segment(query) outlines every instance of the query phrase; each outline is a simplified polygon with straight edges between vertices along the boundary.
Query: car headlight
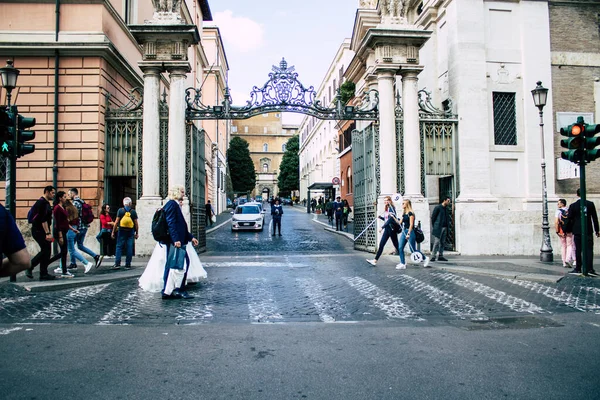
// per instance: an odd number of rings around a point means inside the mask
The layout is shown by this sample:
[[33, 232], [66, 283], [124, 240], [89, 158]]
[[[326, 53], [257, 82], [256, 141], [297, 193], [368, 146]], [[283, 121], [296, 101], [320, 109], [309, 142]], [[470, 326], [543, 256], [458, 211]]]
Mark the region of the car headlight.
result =
[[254, 220], [257, 222], [262, 221], [262, 219], [264, 218], [260, 217]]

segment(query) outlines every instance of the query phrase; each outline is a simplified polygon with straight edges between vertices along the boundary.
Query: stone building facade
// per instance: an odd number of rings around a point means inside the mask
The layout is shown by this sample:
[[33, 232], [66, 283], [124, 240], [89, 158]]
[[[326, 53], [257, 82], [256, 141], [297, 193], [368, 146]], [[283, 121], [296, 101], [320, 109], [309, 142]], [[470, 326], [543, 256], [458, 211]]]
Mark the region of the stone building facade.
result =
[[282, 113], [267, 113], [244, 120], [232, 120], [231, 137], [241, 137], [249, 143], [249, 148], [251, 157], [254, 163], [255, 169], [257, 175], [256, 186], [251, 196], [262, 195], [263, 198], [271, 196], [277, 197], [279, 193], [278, 182], [278, 175], [279, 167], [285, 151], [285, 147], [288, 140], [298, 133], [298, 127], [294, 125], [282, 125]]

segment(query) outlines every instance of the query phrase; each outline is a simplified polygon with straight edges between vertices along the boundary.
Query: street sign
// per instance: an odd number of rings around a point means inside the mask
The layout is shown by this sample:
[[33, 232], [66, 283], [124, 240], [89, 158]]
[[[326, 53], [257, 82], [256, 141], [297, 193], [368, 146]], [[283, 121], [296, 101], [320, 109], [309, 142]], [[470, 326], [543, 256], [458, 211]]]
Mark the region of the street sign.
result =
[[336, 177], [335, 176], [332, 180], [332, 184], [337, 185], [341, 184], [340, 183], [340, 178]]

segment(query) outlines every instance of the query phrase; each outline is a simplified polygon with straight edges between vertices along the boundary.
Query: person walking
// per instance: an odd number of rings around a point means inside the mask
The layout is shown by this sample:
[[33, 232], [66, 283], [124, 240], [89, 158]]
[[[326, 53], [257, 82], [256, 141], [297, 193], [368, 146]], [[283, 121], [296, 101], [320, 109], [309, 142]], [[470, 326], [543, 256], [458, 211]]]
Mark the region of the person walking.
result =
[[0, 257], [7, 256], [2, 261], [0, 269], [0, 277], [6, 277], [16, 275], [30, 266], [30, 255], [27, 250], [24, 240], [13, 218], [2, 204], [0, 204]]
[[336, 231], [341, 231], [343, 228], [343, 204], [341, 201], [341, 197], [337, 196], [336, 200], [333, 204], [334, 214], [335, 212]]
[[382, 254], [384, 247], [390, 237], [396, 250], [400, 249], [399, 248], [397, 232], [399, 231], [399, 222], [396, 215], [396, 211], [391, 197], [387, 195], [384, 199], [385, 206], [383, 214], [377, 217], [385, 222], [379, 230], [382, 234], [376, 255], [374, 259], [367, 259], [368, 263], [374, 266], [376, 266], [378, 260]]
[[350, 212], [352, 211], [347, 200], [345, 198], [342, 202], [343, 206], [343, 222], [344, 228], [347, 232], [347, 228], [349, 216]]
[[[68, 268], [70, 270], [78, 269], [74, 260], [79, 260], [84, 266], [84, 273], [88, 273], [95, 264], [86, 260], [82, 254], [75, 247], [77, 236], [79, 233], [78, 228], [80, 225], [80, 216], [77, 207], [68, 198], [63, 206], [67, 212], [69, 228], [66, 234], [67, 246], [71, 261], [71, 262]], [[55, 273], [64, 272], [62, 267], [55, 269]]]
[[312, 213], [315, 213], [317, 204], [316, 200], [314, 198], [310, 201]]
[[205, 205], [205, 226], [212, 226], [213, 224], [213, 219], [212, 221], [213, 216], [216, 216], [210, 200], [209, 199]]
[[396, 265], [396, 269], [406, 269], [404, 249], [408, 242], [411, 253], [416, 253], [421, 256], [416, 258], [424, 261], [423, 267], [429, 268], [430, 258], [425, 256], [421, 251], [417, 250], [416, 245], [416, 235], [414, 231], [415, 223], [415, 215], [413, 210], [411, 201], [405, 198], [402, 203], [403, 212], [402, 219], [402, 229], [400, 235], [399, 253], [400, 259], [400, 263]]
[[[69, 196], [78, 213], [78, 219], [79, 223], [76, 227], [77, 232], [75, 239], [75, 243], [80, 251], [87, 254], [93, 258], [96, 269], [102, 261], [99, 255], [84, 245], [84, 241], [90, 224], [93, 219], [93, 214], [91, 208], [79, 196], [78, 188], [71, 188], [69, 191]], [[71, 263], [68, 269], [77, 269], [76, 262], [76, 258], [72, 252], [71, 255]]]
[[[580, 189], [578, 188], [576, 193], [578, 200], [570, 205], [568, 210], [567, 231], [570, 227], [573, 234], [576, 254], [576, 265], [574, 269], [568, 273], [573, 274], [578, 274], [582, 273], [581, 266], [585, 256], [587, 275], [598, 276], [593, 267], [593, 231], [597, 237], [600, 237], [600, 229], [596, 209], [594, 203], [588, 200], [585, 201], [585, 210], [583, 210], [585, 216], [587, 227], [587, 234], [585, 238], [582, 236]], [[586, 255], [582, 254], [582, 248], [583, 240], [587, 241]]]
[[334, 206], [334, 202], [331, 201], [331, 198], [328, 198], [325, 204], [325, 211], [327, 215], [330, 226], [333, 227], [334, 212], [335, 212]]
[[443, 255], [445, 244], [445, 240], [449, 225], [450, 217], [449, 219], [448, 207], [451, 203], [450, 197], [446, 196], [442, 202], [434, 208], [431, 218], [433, 242], [431, 261], [436, 261], [436, 254], [438, 254], [437, 260], [442, 261], [448, 261]]
[[[171, 246], [178, 248], [185, 248], [190, 240], [194, 246], [198, 246], [198, 240], [190, 233], [179, 203], [184, 197], [185, 193], [183, 186], [177, 185], [170, 189], [169, 194], [170, 200], [163, 206], [163, 210], [169, 231], [169, 241], [161, 244], [166, 245], [166, 254], [168, 257]], [[194, 297], [190, 295], [184, 290], [190, 262], [189, 256], [186, 251], [183, 273], [179, 270], [169, 268], [168, 260], [165, 262], [163, 276], [164, 284], [162, 294], [162, 299], [193, 299]]]
[[105, 256], [114, 256], [116, 247], [114, 239], [112, 237], [112, 231], [114, 227], [114, 222], [110, 214], [110, 205], [105, 203], [102, 206], [99, 217], [100, 221], [101, 229], [97, 237], [101, 244], [101, 260]]
[[275, 236], [276, 229], [278, 229], [279, 236], [282, 236], [281, 231], [281, 221], [283, 213], [283, 208], [280, 204], [279, 202], [279, 198], [277, 198], [276, 200], [275, 198], [275, 203], [271, 208], [271, 212], [273, 224], [273, 227], [272, 236]]
[[71, 228], [69, 224], [69, 217], [66, 208], [66, 204], [68, 200], [66, 192], [62, 191], [57, 191], [55, 203], [53, 210], [53, 215], [55, 223], [53, 232], [55, 240], [57, 240], [60, 250], [60, 252], [50, 259], [50, 263], [54, 262], [55, 260], [60, 259], [60, 266], [53, 271], [57, 274], [61, 274], [61, 278], [72, 278], [74, 275], [69, 272], [67, 268], [67, 258], [68, 252], [67, 235]]
[[575, 255], [573, 239], [573, 232], [566, 232], [566, 224], [568, 217], [568, 211], [567, 204], [565, 199], [559, 199], [557, 203], [557, 209], [555, 215], [555, 228], [556, 232], [559, 237], [561, 245], [561, 253], [562, 263], [564, 268], [570, 268], [575, 262]]
[[54, 240], [52, 234], [51, 228], [52, 220], [52, 207], [50, 202], [54, 199], [56, 189], [52, 186], [45, 186], [43, 194], [31, 208], [28, 214], [28, 220], [31, 224], [31, 233], [33, 238], [39, 246], [41, 250], [36, 254], [31, 261], [31, 266], [24, 272], [28, 278], [33, 279], [33, 270], [39, 263], [40, 267], [40, 280], [50, 280], [56, 278], [48, 273], [49, 261], [51, 257], [51, 244]]
[[115, 259], [115, 263], [111, 269], [117, 270], [121, 268], [121, 261], [124, 246], [126, 251], [125, 269], [131, 269], [131, 265], [133, 254], [134, 239], [138, 238], [139, 231], [138, 218], [136, 211], [132, 207], [132, 199], [126, 196], [123, 200], [123, 207], [118, 209], [111, 236], [114, 240], [118, 232]]

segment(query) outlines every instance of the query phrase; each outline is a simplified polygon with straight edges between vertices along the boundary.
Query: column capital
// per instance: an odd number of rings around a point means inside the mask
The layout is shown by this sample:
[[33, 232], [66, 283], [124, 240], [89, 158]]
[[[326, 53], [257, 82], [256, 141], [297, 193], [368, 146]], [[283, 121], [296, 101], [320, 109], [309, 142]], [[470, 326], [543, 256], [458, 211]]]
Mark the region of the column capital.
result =
[[146, 76], [158, 75], [163, 72], [164, 72], [164, 68], [162, 62], [158, 63], [154, 62], [139, 62], [138, 65], [139, 67], [142, 71], [145, 77]]
[[168, 71], [171, 76], [182, 75], [187, 75], [187, 73], [191, 72], [191, 67], [189, 63], [187, 62], [165, 62], [164, 65], [165, 69]]
[[402, 76], [403, 80], [406, 79], [417, 79], [417, 78], [420, 73], [424, 68], [425, 67], [419, 66], [414, 66], [416, 67], [406, 68], [402, 68], [400, 71], [400, 75]]

